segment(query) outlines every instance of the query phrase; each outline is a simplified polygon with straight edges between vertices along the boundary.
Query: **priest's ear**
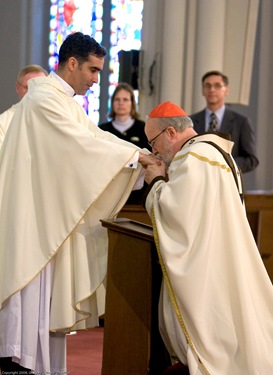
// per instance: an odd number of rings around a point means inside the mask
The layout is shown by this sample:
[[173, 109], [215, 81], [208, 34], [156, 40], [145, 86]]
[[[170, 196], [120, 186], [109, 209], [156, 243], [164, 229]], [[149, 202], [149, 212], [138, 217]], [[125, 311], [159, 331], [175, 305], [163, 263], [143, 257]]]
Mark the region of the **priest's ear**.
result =
[[79, 61], [74, 57], [70, 57], [68, 60], [67, 66], [68, 66], [69, 71], [71, 71], [71, 72], [75, 70], [79, 65]]
[[172, 126], [169, 126], [166, 128], [166, 132], [171, 140], [175, 139], [177, 134], [177, 130]]

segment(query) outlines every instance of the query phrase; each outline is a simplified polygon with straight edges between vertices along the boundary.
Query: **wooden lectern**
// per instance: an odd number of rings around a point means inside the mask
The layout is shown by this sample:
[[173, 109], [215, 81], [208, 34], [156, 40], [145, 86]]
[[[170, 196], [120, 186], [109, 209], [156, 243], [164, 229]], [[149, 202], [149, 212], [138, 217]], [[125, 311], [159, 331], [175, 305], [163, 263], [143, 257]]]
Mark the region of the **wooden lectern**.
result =
[[107, 281], [106, 306], [104, 321], [104, 333], [103, 354], [102, 375], [158, 375], [170, 364], [170, 360], [158, 330], [158, 302], [162, 277], [160, 265], [157, 259], [157, 255], [154, 243], [152, 227], [133, 220], [119, 218], [114, 221], [101, 221], [103, 226], [108, 229], [109, 247]]

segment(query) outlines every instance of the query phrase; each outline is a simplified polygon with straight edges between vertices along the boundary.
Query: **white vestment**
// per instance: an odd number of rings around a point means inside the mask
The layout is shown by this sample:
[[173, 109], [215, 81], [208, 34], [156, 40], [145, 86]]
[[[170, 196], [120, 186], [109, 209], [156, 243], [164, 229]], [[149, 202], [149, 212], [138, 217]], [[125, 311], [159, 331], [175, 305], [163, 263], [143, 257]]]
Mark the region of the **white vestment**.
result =
[[10, 356], [23, 366], [44, 373], [48, 372], [65, 371], [65, 333], [98, 325], [98, 316], [104, 312], [104, 283], [106, 276], [108, 238], [106, 229], [101, 226], [100, 219], [115, 217], [125, 203], [138, 177], [141, 165], [134, 169], [126, 167], [137, 151], [137, 147], [101, 130], [90, 121], [83, 109], [66, 91], [53, 75], [30, 79], [28, 92], [19, 103], [0, 153], [0, 340], [0, 357]]
[[18, 105], [18, 103], [11, 106], [11, 107], [2, 113], [0, 115], [0, 149], [1, 147], [8, 129], [11, 121]]
[[[214, 146], [201, 142], [209, 140], [219, 144], [219, 137], [215, 135], [196, 136], [188, 141], [175, 156], [169, 168], [169, 182], [157, 181], [152, 188], [146, 200], [146, 208], [152, 219], [156, 244], [164, 278], [161, 293], [160, 327], [163, 338], [170, 353], [179, 358], [182, 363], [188, 364], [191, 375], [207, 374], [216, 375], [266, 375], [273, 374], [273, 288], [261, 258], [248, 223], [244, 206], [241, 201], [232, 172], [221, 153]], [[230, 153], [231, 149], [229, 141], [221, 140], [221, 147]]]

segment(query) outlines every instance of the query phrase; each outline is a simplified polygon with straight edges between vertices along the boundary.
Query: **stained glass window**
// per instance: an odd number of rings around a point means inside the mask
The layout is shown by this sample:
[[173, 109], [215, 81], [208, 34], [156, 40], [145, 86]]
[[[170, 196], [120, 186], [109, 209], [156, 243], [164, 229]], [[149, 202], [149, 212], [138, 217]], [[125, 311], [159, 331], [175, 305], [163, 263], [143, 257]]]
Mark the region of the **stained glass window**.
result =
[[[110, 1], [98, 0], [51, 0], [50, 18], [49, 47], [49, 69], [54, 71], [57, 67], [59, 49], [66, 36], [76, 31], [80, 31], [95, 38], [98, 43], [102, 43], [103, 39], [109, 38], [109, 72], [108, 87], [100, 87], [100, 84], [93, 85], [88, 91], [85, 96], [75, 96], [75, 99], [81, 103], [85, 109], [87, 113], [95, 123], [99, 123], [100, 96], [101, 90], [106, 90], [109, 101], [119, 79], [119, 52], [122, 50], [126, 51], [131, 50], [140, 50], [141, 46], [141, 39], [143, 0], [114, 0]], [[103, 26], [103, 17], [104, 7], [106, 3], [111, 5], [111, 16], [110, 35], [105, 36]]]
[[120, 0], [112, 0], [111, 15], [110, 38], [110, 49], [109, 53], [110, 57], [109, 68], [110, 68], [109, 83], [109, 88], [108, 92], [109, 96], [109, 101], [118, 82], [119, 78], [119, 55], [120, 51], [141, 50], [141, 44], [142, 17], [143, 7], [143, 1], [134, 0], [130, 1]]

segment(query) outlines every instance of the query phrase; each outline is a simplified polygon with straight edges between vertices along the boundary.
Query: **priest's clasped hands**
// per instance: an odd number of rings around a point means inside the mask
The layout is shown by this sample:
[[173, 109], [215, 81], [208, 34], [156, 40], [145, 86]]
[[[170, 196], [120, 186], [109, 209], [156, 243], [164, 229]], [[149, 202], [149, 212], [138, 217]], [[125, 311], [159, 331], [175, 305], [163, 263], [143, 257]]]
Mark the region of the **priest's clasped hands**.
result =
[[144, 176], [145, 180], [148, 184], [155, 178], [159, 176], [163, 176], [165, 179], [166, 175], [166, 166], [164, 162], [156, 157], [152, 154], [148, 154], [148, 155], [140, 153], [139, 156], [139, 161], [145, 169], [145, 174]]

